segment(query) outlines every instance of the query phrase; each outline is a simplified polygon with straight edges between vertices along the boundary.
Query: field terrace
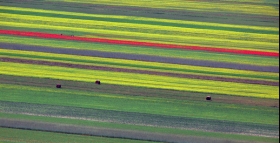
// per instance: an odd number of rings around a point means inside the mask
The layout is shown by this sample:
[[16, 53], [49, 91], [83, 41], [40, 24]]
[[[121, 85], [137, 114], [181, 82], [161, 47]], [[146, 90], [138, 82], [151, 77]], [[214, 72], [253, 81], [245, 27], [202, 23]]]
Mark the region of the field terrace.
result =
[[[36, 1], [0, 0], [0, 142], [100, 142], [104, 143], [115, 142], [125, 143], [164, 142], [206, 142], [221, 143], [225, 142], [242, 143], [246, 142], [269, 143], [279, 142], [279, 2], [271, 0], [207, 0], [199, 1], [187, 0], [165, 1], [167, 0], [141, 1], [85, 0], [48, 0]], [[205, 100], [206, 96], [212, 96], [212, 101]], [[95, 84], [95, 80], [101, 80], [101, 85]], [[56, 88], [57, 84], [61, 84], [61, 88]]]

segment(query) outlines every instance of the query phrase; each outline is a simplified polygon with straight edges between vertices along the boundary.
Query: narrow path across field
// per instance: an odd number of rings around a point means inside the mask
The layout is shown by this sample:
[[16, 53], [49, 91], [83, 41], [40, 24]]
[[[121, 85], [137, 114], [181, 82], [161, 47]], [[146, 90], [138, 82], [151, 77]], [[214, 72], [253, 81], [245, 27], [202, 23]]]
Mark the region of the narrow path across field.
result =
[[244, 64], [227, 63], [223, 62], [216, 62], [204, 60], [181, 59], [181, 58], [162, 57], [158, 56], [142, 55], [133, 54], [129, 54], [110, 52], [104, 52], [92, 50], [82, 50], [74, 49], [62, 48], [58, 48], [39, 46], [29, 45], [25, 45], [6, 43], [0, 43], [0, 48], [5, 49], [17, 50], [34, 51], [51, 53], [66, 54], [74, 55], [91, 56], [99, 57], [112, 58], [122, 59], [135, 60], [143, 61], [158, 62], [163, 63], [180, 64], [184, 65], [203, 66], [208, 67], [225, 68], [243, 70], [259, 71], [266, 72], [270, 72], [279, 73], [279, 67], [277, 66], [259, 66]]

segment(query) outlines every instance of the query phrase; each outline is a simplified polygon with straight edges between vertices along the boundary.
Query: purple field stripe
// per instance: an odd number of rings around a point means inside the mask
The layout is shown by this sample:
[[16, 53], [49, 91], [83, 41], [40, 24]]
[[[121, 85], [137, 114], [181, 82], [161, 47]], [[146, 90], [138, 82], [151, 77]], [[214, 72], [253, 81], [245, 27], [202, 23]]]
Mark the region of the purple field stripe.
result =
[[134, 54], [130, 54], [111, 52], [106, 52], [91, 50], [81, 50], [75, 49], [61, 48], [57, 48], [41, 46], [25, 45], [6, 43], [0, 43], [0, 47], [3, 49], [21, 50], [28, 51], [33, 51], [51, 53], [63, 54], [78, 55], [84, 56], [101, 57], [110, 58], [123, 59], [134, 60], [145, 61], [154, 62], [167, 63], [176, 64], [187, 65], [200, 66], [207, 67], [226, 68], [230, 69], [247, 70], [253, 71], [270, 72], [279, 73], [279, 67], [277, 66], [260, 66], [244, 64], [228, 63], [223, 62], [219, 62], [200, 60], [184, 59], [180, 58], [164, 57], [158, 56], [142, 55]]

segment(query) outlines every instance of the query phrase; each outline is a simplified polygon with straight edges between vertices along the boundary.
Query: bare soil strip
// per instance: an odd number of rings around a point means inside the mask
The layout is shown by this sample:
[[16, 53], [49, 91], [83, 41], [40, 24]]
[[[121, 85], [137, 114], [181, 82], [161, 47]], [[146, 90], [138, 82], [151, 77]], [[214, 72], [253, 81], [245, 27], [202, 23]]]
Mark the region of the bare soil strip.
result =
[[209, 143], [222, 143], [226, 142], [235, 143], [243, 142], [241, 141], [234, 141], [223, 139], [206, 138], [202, 137], [187, 136], [175, 135], [166, 134], [158, 133], [146, 132], [131, 130], [110, 129], [106, 128], [87, 127], [83, 126], [72, 125], [62, 124], [52, 123], [38, 122], [22, 120], [10, 119], [0, 119], [0, 125], [1, 127], [12, 128], [30, 130], [42, 131], [72, 134], [88, 135], [95, 136], [109, 137], [116, 138], [122, 138], [138, 140], [155, 141], [162, 142], [185, 143], [191, 142], [202, 143], [208, 142]]
[[67, 11], [71, 10], [71, 12], [79, 12], [93, 14], [98, 14], [119, 15], [134, 16], [156, 18], [168, 19], [181, 20], [193, 21], [208, 22], [216, 23], [233, 24], [241, 25], [264, 26], [268, 26], [279, 27], [279, 16], [269, 16], [263, 15], [247, 14], [223, 12], [192, 11], [187, 9], [183, 10], [166, 9], [152, 8], [139, 7], [127, 6], [119, 6], [95, 4], [90, 4], [62, 2], [48, 1], [44, 1], [30, 0], [26, 1], [18, 0], [10, 0], [8, 1], [4, 0], [0, 0], [1, 6], [13, 6], [31, 8], [43, 9], [52, 10]]
[[200, 130], [214, 132], [219, 132], [239, 134], [243, 134], [259, 136], [264, 136], [275, 137], [279, 136], [279, 126], [262, 124], [248, 123], [208, 119], [195, 118], [160, 115], [143, 113], [118, 111], [89, 108], [74, 107], [54, 105], [50, 105], [16, 102], [0, 101], [0, 107], [4, 113], [23, 114], [41, 116], [51, 117], [66, 118], [93, 121], [109, 122], [122, 124], [126, 124], [147, 126], [162, 127], [182, 129]]
[[87, 69], [96, 70], [110, 71], [119, 72], [138, 73], [143, 74], [157, 75], [166, 76], [195, 79], [210, 80], [218, 81], [231, 82], [244, 83], [253, 84], [257, 84], [275, 86], [279, 86], [279, 82], [268, 81], [258, 80], [245, 79], [233, 78], [220, 77], [212, 76], [199, 75], [189, 74], [172, 73], [168, 72], [163, 72], [153, 71], [143, 70], [131, 69], [119, 68], [102, 66], [84, 65], [80, 64], [76, 64], [59, 62], [54, 62], [37, 60], [21, 59], [16, 58], [0, 57], [0, 61], [5, 62], [23, 63], [28, 64], [44, 65], [53, 66], [57, 66], [71, 68]]
[[[0, 83], [5, 84], [9, 84], [29, 86], [55, 88], [56, 84], [61, 84], [63, 88], [68, 89], [88, 91], [99, 92], [113, 94], [118, 94], [132, 96], [156, 97], [163, 98], [167, 98], [167, 100], [175, 99], [191, 101], [205, 101], [205, 96], [211, 95], [212, 99], [211, 103], [212, 102], [247, 105], [256, 106], [262, 106], [274, 108], [279, 108], [279, 100], [273, 99], [268, 99], [264, 98], [264, 99], [249, 97], [232, 96], [226, 95], [213, 94], [203, 93], [189, 92], [172, 90], [158, 89], [146, 88], [140, 87], [126, 86], [120, 85], [102, 84], [102, 86], [97, 86], [94, 82], [87, 82], [73, 81], [53, 79], [40, 78], [30, 77], [12, 76], [6, 75], [0, 75]], [[115, 89], [113, 90], [107, 90], [109, 89]]]
[[203, 60], [182, 59], [182, 58], [163, 57], [157, 56], [144, 55], [132, 54], [119, 53], [111, 52], [106, 52], [91, 50], [80, 50], [76, 49], [60, 48], [47, 47], [43, 46], [25, 45], [16, 44], [8, 43], [0, 43], [0, 47], [3, 49], [19, 50], [30, 51], [45, 52], [49, 53], [66, 54], [74, 55], [89, 56], [97, 57], [112, 58], [120, 59], [137, 60], [142, 61], [157, 62], [164, 63], [179, 64], [186, 65], [201, 66], [208, 67], [225, 68], [243, 70], [259, 71], [266, 72], [270, 72], [279, 73], [279, 67], [277, 66], [259, 66], [244, 64], [227, 63], [223, 62], [218, 62]]

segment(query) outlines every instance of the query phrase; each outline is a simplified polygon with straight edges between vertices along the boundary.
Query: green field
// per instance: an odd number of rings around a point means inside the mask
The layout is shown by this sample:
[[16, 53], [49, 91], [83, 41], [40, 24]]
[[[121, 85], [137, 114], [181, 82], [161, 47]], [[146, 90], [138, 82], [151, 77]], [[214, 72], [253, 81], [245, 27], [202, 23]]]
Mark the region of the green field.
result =
[[[258, 0], [184, 1], [180, 0], [172, 1], [163, 0], [145, 1], [121, 1], [117, 2], [110, 0], [94, 1], [86, 0], [82, 1], [70, 0], [46, 0], [38, 1], [34, 0], [23, 2], [15, 0], [8, 1], [0, 0], [0, 121], [0, 142], [98, 142], [103, 143], [120, 142], [196, 142], [200, 143], [209, 142], [217, 143], [230, 142], [242, 143], [246, 142], [267, 143], [279, 142], [279, 55], [279, 34], [279, 2], [272, 0]], [[160, 47], [164, 44], [189, 47], [185, 49]], [[206, 96], [212, 96], [212, 101], [204, 100]], [[101, 85], [95, 84], [95, 80], [101, 80]], [[49, 129], [47, 125], [53, 125], [55, 129]], [[61, 84], [62, 88], [56, 88], [56, 84]], [[69, 131], [64, 131], [63, 127], [69, 127]], [[91, 39], [87, 41], [80, 40], [84, 38]], [[265, 55], [272, 52], [273, 56]], [[28, 123], [38, 124], [38, 127]], [[11, 124], [14, 120], [17, 124]], [[130, 44], [124, 43], [129, 40]]]
[[151, 143], [148, 141], [143, 141], [124, 139], [112, 138], [100, 137], [81, 135], [77, 135], [65, 134], [49, 132], [35, 131], [26, 130], [14, 129], [4, 128], [0, 128], [1, 136], [0, 134], [1, 142], [5, 143], [9, 143], [28, 142], [43, 142], [62, 143], [67, 143], [72, 142], [70, 143], [87, 142], [94, 142], [113, 143]]

